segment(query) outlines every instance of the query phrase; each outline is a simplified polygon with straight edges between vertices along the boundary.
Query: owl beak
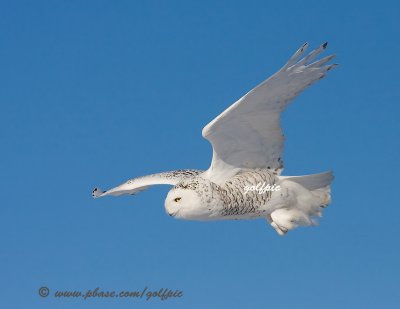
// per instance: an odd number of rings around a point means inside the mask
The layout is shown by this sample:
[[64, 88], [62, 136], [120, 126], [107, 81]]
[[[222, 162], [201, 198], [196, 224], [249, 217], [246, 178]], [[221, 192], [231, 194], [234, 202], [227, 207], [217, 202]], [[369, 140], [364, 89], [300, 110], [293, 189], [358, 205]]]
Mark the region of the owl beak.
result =
[[179, 211], [171, 212], [167, 211], [167, 212], [169, 216], [174, 217], [178, 212]]

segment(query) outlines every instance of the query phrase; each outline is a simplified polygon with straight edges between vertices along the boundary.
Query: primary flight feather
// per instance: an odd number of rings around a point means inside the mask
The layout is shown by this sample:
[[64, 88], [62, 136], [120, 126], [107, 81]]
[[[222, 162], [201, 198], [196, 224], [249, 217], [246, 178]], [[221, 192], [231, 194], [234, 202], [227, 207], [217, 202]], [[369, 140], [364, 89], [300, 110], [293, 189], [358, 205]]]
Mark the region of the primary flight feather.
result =
[[284, 140], [280, 124], [280, 115], [287, 105], [302, 91], [325, 76], [337, 64], [327, 64], [335, 55], [315, 60], [327, 47], [327, 42], [301, 59], [308, 46], [306, 42], [279, 71], [246, 94], [203, 128], [202, 135], [213, 145], [213, 155], [209, 170], [180, 170], [155, 174], [132, 179], [116, 187], [106, 191], [95, 188], [92, 193], [95, 198], [110, 195], [117, 196], [125, 194], [135, 194], [155, 184], [166, 184], [174, 186], [169, 192], [165, 201], [165, 207], [168, 214], [177, 218], [197, 220], [246, 219], [255, 218], [265, 218], [279, 235], [285, 235], [287, 231], [299, 226], [316, 225], [315, 218], [322, 215], [322, 209], [331, 202], [330, 187], [333, 177], [331, 172], [302, 176], [281, 176], [283, 165], [282, 157]]

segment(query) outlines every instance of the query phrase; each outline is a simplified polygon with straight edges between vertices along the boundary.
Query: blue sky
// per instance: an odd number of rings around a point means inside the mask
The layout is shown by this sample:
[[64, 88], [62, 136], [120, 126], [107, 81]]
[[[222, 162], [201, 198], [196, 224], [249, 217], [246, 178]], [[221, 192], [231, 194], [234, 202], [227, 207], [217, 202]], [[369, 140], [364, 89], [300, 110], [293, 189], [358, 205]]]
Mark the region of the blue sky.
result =
[[[399, 101], [400, 5], [394, 1], [333, 2], [313, 1], [78, 1], [1, 1], [0, 6], [0, 79], [1, 201], [0, 306], [6, 308], [375, 308], [399, 308], [400, 256], [398, 225], [400, 214], [398, 197]], [[284, 175], [298, 175], [333, 170], [336, 177], [333, 187], [333, 203], [325, 212], [320, 227], [296, 229], [282, 239], [262, 220], [201, 223], [175, 220], [164, 214], [164, 200], [169, 187], [155, 187], [134, 197], [92, 199], [90, 193], [93, 186], [111, 187], [135, 176], [180, 168], [207, 168], [211, 159], [211, 146], [201, 136], [202, 127], [251, 88], [279, 69], [293, 52], [307, 40], [314, 47], [329, 40], [328, 53], [336, 53], [338, 66], [327, 78], [306, 91], [293, 103], [282, 118], [286, 138]], [[61, 299], [40, 297], [37, 290], [45, 285], [51, 290], [132, 290], [170, 288], [184, 291], [183, 297], [166, 301], [129, 299]]]

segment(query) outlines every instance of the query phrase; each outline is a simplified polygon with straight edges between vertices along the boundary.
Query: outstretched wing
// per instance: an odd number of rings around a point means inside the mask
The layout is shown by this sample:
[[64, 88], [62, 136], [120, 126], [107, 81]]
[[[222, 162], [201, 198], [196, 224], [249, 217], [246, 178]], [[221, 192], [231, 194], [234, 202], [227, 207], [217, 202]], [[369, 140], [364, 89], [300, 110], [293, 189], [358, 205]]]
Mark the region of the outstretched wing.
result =
[[92, 192], [92, 196], [95, 198], [101, 197], [109, 195], [118, 196], [127, 194], [132, 195], [144, 190], [153, 185], [163, 184], [174, 185], [180, 182], [181, 180], [198, 175], [205, 171], [199, 170], [175, 170], [177, 171], [166, 172], [144, 176], [136, 178], [131, 179], [124, 183], [114, 188], [104, 191], [96, 187]]
[[282, 157], [284, 139], [280, 124], [280, 115], [289, 102], [306, 88], [325, 76], [327, 72], [336, 64], [324, 65], [335, 56], [328, 56], [316, 62], [312, 62], [318, 55], [326, 49], [328, 43], [325, 43], [300, 60], [300, 57], [308, 47], [307, 42], [299, 49], [279, 71], [246, 94], [203, 128], [202, 136], [210, 141], [213, 147], [213, 156], [211, 166], [204, 176], [218, 183], [222, 183], [242, 169], [253, 168], [267, 168], [274, 169], [279, 174], [283, 166]]

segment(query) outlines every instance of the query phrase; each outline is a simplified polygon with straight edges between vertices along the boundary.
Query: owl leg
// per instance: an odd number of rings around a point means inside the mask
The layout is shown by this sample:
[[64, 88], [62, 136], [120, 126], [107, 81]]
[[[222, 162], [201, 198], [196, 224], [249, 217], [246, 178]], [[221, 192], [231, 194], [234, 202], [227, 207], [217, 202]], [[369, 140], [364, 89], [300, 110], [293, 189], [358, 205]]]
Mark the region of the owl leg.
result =
[[289, 230], [284, 227], [280, 226], [279, 226], [274, 222], [272, 222], [271, 225], [276, 231], [280, 236], [284, 236], [288, 231]]
[[273, 220], [271, 216], [272, 215], [268, 215], [266, 219], [267, 219], [267, 221], [275, 230], [280, 236], [284, 236], [288, 231], [288, 229], [282, 226], [280, 226], [275, 222]]
[[288, 231], [300, 226], [315, 225], [315, 224], [309, 215], [308, 215], [300, 209], [296, 208], [281, 208], [272, 212], [270, 216], [270, 223], [272, 227], [276, 230], [278, 234], [282, 236], [286, 234]]

